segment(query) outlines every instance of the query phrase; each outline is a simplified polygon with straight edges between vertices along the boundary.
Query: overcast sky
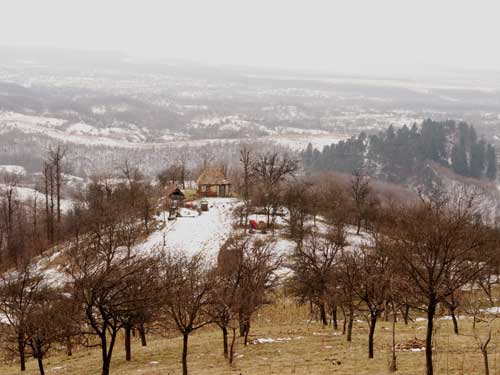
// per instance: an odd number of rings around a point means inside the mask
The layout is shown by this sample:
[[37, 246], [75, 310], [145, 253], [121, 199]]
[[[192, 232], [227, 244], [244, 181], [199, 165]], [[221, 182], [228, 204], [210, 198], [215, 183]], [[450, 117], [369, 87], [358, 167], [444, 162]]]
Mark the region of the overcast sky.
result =
[[41, 46], [120, 50], [132, 55], [142, 57], [183, 58], [200, 62], [355, 72], [359, 71], [400, 70], [431, 66], [445, 66], [470, 69], [500, 69], [500, 49], [498, 41], [500, 34], [500, 2], [484, 0], [292, 0], [103, 0], [1, 0], [0, 45]]

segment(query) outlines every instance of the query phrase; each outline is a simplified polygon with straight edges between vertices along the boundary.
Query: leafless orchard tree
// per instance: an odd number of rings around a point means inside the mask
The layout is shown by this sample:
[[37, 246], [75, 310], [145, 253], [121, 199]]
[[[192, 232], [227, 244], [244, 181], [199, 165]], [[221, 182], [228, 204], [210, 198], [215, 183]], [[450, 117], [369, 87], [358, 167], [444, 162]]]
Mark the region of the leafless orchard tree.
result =
[[125, 360], [129, 362], [132, 358], [132, 352], [131, 345], [132, 331], [135, 327], [140, 331], [141, 339], [145, 341], [145, 336], [143, 339], [143, 326], [145, 322], [152, 319], [151, 312], [156, 312], [158, 305], [158, 299], [161, 295], [158, 279], [158, 264], [160, 259], [156, 257], [147, 257], [145, 258], [137, 258], [132, 260], [140, 272], [134, 272], [130, 274], [127, 280], [127, 288], [124, 292], [125, 296], [125, 302], [122, 306], [122, 314], [121, 318], [124, 329], [125, 339], [124, 338], [125, 354]]
[[449, 296], [477, 277], [483, 269], [486, 263], [481, 261], [481, 255], [491, 242], [491, 237], [483, 224], [478, 220], [471, 205], [450, 208], [449, 200], [444, 199], [437, 201], [424, 201], [417, 205], [401, 208], [386, 227], [385, 238], [390, 238], [390, 246], [385, 245], [384, 251], [389, 251], [385, 254], [399, 264], [400, 273], [407, 276], [410, 280], [408, 293], [414, 295], [418, 301], [417, 309], [424, 305], [427, 313], [426, 355], [426, 373], [430, 375], [434, 373], [432, 357], [432, 342], [436, 309], [439, 303], [444, 303]]
[[190, 334], [196, 330], [210, 323], [209, 304], [209, 294], [213, 286], [213, 282], [209, 270], [201, 253], [188, 258], [185, 254], [179, 254], [169, 253], [164, 256], [161, 263], [159, 272], [160, 276], [160, 285], [164, 293], [162, 297], [162, 311], [174, 321], [176, 329], [181, 333], [183, 338], [182, 361], [182, 369], [183, 375], [188, 375], [187, 357], [188, 353], [188, 342]]
[[257, 156], [251, 166], [252, 170], [252, 174], [256, 177], [259, 185], [259, 191], [258, 198], [266, 211], [267, 217], [267, 227], [270, 228], [271, 224], [271, 216], [274, 218], [280, 202], [280, 193], [281, 183], [288, 177], [293, 177], [299, 169], [299, 165], [297, 161], [286, 155], [278, 152], [271, 152], [269, 153], [261, 154]]
[[343, 252], [341, 258], [343, 265], [343, 276], [342, 281], [347, 284], [347, 288], [352, 289], [357, 299], [363, 302], [364, 309], [360, 307], [359, 311], [365, 310], [367, 314], [366, 319], [369, 327], [368, 348], [368, 358], [374, 358], [374, 337], [377, 320], [386, 307], [386, 303], [389, 298], [389, 284], [390, 278], [389, 259], [375, 248], [363, 246], [356, 250], [348, 250]]
[[0, 281], [0, 311], [7, 322], [8, 329], [6, 333], [6, 339], [8, 346], [8, 350], [18, 354], [21, 372], [26, 370], [26, 348], [28, 344], [28, 323], [31, 315], [36, 306], [39, 291], [41, 290], [41, 284], [43, 280], [42, 275], [35, 270], [33, 265], [28, 262], [24, 262], [13, 272], [2, 274]]
[[282, 266], [282, 258], [275, 254], [272, 244], [261, 242], [263, 241], [255, 240], [250, 243], [246, 242], [241, 243], [239, 254], [242, 265], [242, 277], [241, 281], [238, 308], [238, 316], [240, 328], [240, 336], [244, 336], [244, 345], [248, 345], [248, 338], [253, 314], [265, 305], [269, 303], [269, 294], [273, 289], [278, 281], [276, 271]]
[[69, 266], [67, 272], [70, 282], [72, 302], [84, 310], [84, 321], [82, 334], [97, 336], [102, 356], [102, 375], [109, 375], [111, 360], [118, 333], [129, 322], [126, 318], [132, 316], [144, 304], [149, 303], [148, 294], [141, 294], [135, 293], [138, 281], [143, 281], [142, 277], [151, 266], [151, 261], [146, 258], [129, 257], [120, 251], [112, 232], [105, 232], [101, 237], [97, 236], [80, 242], [74, 243], [68, 253]]
[[[238, 325], [238, 314], [240, 303], [240, 299], [242, 298], [241, 291], [244, 275], [244, 261], [242, 253], [247, 246], [249, 246], [250, 238], [230, 237], [218, 252], [217, 264], [213, 271], [214, 286], [211, 290], [210, 295], [210, 306], [209, 313], [212, 321], [221, 329], [223, 338], [223, 353], [225, 358], [227, 358], [230, 364], [233, 362], [234, 347]], [[231, 344], [228, 343], [228, 335], [230, 330], [232, 334]]]
[[[490, 253], [491, 261], [476, 278], [465, 287], [460, 290], [463, 308], [468, 315], [473, 317], [472, 331], [472, 335], [483, 357], [484, 375], [490, 375], [489, 346], [493, 338], [494, 328], [494, 323], [498, 318], [500, 312], [495, 299], [494, 294], [495, 287], [497, 287], [499, 282], [498, 277], [498, 257], [494, 248], [492, 248]], [[486, 334], [481, 329], [482, 327], [486, 328]], [[498, 246], [499, 236], [496, 240]], [[498, 237], [498, 231], [494, 234]]]
[[31, 350], [31, 354], [37, 361], [40, 375], [45, 375], [43, 360], [47, 354], [55, 344], [62, 341], [68, 333], [68, 325], [71, 325], [70, 317], [65, 315], [67, 300], [63, 297], [59, 291], [54, 290], [46, 286], [42, 286], [36, 293], [33, 303], [33, 308], [29, 311], [26, 321], [26, 331], [27, 343]]
[[291, 255], [289, 267], [293, 270], [293, 275], [289, 283], [289, 287], [293, 293], [300, 298], [302, 302], [309, 302], [318, 307], [320, 314], [320, 318], [324, 326], [328, 325], [327, 312], [327, 304], [330, 298], [331, 292], [331, 285], [335, 270], [338, 260], [338, 256], [345, 245], [345, 237], [343, 232], [324, 237], [323, 235], [314, 232], [304, 240], [303, 246], [296, 246]]
[[369, 177], [363, 175], [362, 171], [358, 170], [353, 173], [351, 180], [351, 187], [350, 191], [353, 204], [353, 211], [356, 228], [356, 234], [360, 234], [363, 221], [367, 224], [371, 215], [378, 204], [378, 202], [373, 193], [370, 183]]
[[288, 214], [286, 219], [288, 232], [289, 237], [295, 242], [298, 247], [301, 247], [304, 240], [312, 230], [310, 220], [317, 215], [317, 209], [312, 202], [314, 201], [316, 193], [313, 190], [312, 184], [302, 181], [289, 183], [284, 192], [283, 197], [283, 205], [288, 209]]

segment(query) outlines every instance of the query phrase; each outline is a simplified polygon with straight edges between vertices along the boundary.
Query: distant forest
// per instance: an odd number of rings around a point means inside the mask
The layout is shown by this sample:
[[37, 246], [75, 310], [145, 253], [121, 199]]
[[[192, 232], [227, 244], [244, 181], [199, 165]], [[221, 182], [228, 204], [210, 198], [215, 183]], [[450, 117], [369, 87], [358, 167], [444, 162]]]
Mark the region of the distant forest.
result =
[[394, 183], [404, 182], [408, 178], [414, 175], [431, 160], [452, 170], [456, 173], [463, 176], [479, 179], [484, 178], [495, 179], [497, 171], [495, 148], [484, 140], [478, 138], [474, 127], [464, 122], [446, 121], [440, 122], [425, 120], [420, 127], [415, 124], [410, 128], [406, 125], [396, 130], [392, 125], [385, 131], [369, 136], [364, 132], [345, 141], [325, 146], [321, 152], [309, 144], [303, 155], [304, 166], [307, 173], [331, 171], [347, 173], [362, 170], [366, 173]]

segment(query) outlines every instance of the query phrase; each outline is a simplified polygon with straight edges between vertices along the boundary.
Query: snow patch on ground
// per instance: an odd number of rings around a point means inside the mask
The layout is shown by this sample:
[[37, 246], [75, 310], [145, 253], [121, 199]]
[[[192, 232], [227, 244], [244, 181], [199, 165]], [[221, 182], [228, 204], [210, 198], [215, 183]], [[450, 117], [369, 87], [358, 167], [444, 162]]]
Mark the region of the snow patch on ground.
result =
[[292, 337], [278, 338], [275, 339], [271, 338], [258, 338], [251, 341], [252, 344], [254, 345], [272, 343], [284, 343], [289, 342], [293, 340], [298, 340], [304, 338], [300, 336], [296, 336], [298, 337], [290, 338]]
[[[172, 221], [167, 221], [164, 228], [151, 234], [144, 243], [137, 245], [135, 249], [137, 253], [165, 250], [170, 251], [180, 251], [189, 255], [192, 255], [202, 251], [210, 257], [215, 257], [222, 244], [225, 242], [233, 230], [233, 219], [232, 214], [235, 207], [240, 204], [239, 200], [232, 198], [207, 198], [209, 205], [209, 212], [204, 212], [200, 215], [195, 211], [185, 209], [181, 209], [182, 213], [191, 213], [191, 215], [180, 217]], [[163, 219], [169, 215], [160, 214], [159, 219]]]
[[491, 314], [499, 314], [500, 312], [500, 306], [496, 306], [492, 307], [479, 310], [484, 313]]
[[[34, 189], [28, 187], [24, 187], [16, 186], [14, 189], [14, 198], [22, 202], [27, 202], [37, 199], [39, 203], [44, 202], [45, 198], [44, 194]], [[74, 205], [74, 201], [69, 199], [61, 199], [61, 209], [63, 213], [70, 211]], [[8, 189], [8, 186], [4, 184], [0, 184], [0, 191]]]
[[16, 165], [0, 165], [0, 173], [8, 173], [15, 174], [20, 176], [24, 176], [26, 175], [26, 171], [24, 167]]

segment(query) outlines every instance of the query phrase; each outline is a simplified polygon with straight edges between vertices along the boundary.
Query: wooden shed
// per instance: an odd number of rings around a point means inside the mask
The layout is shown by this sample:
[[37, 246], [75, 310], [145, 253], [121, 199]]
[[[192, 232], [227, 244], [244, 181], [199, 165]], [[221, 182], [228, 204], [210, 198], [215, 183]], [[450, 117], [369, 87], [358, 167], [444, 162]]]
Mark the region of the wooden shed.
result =
[[177, 186], [172, 184], [165, 187], [166, 196], [171, 200], [173, 201], [177, 201], [181, 202], [185, 200], [185, 195]]
[[217, 168], [206, 168], [199, 177], [197, 181], [198, 189], [198, 195], [204, 197], [226, 197], [230, 195], [231, 191], [231, 184], [226, 178], [223, 171]]

